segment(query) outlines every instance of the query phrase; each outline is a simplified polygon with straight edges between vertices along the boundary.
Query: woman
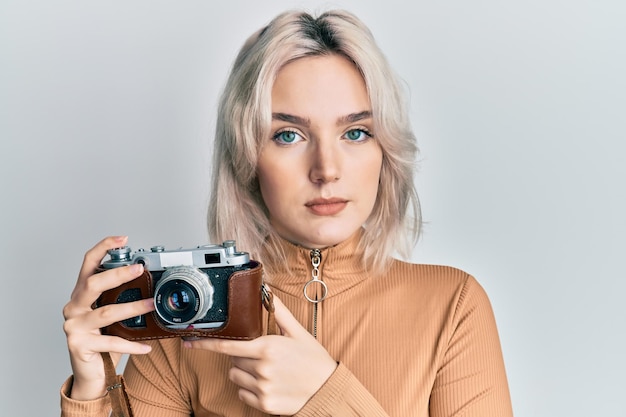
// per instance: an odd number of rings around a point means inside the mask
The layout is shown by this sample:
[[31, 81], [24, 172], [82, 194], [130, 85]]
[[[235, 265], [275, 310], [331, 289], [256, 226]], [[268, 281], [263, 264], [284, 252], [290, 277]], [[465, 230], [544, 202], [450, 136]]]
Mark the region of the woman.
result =
[[169, 339], [145, 344], [100, 335], [99, 327], [153, 310], [151, 301], [139, 301], [91, 311], [91, 305], [101, 292], [137, 277], [142, 267], [132, 266], [92, 275], [107, 249], [125, 244], [125, 237], [106, 238], [86, 254], [75, 291], [63, 312], [74, 377], [62, 387], [62, 415], [109, 415], [101, 352], [131, 353], [125, 373], [130, 398], [136, 416], [253, 416], [271, 414], [307, 416], [512, 416], [504, 367], [494, 318], [486, 294], [472, 277], [454, 268], [408, 264], [391, 258], [393, 250], [406, 250], [419, 231], [419, 207], [413, 184], [413, 163], [417, 149], [396, 80], [367, 28], [352, 14], [333, 10], [315, 18], [303, 12], [287, 12], [250, 37], [238, 55], [221, 100], [217, 126], [213, 195], [209, 212], [209, 230], [213, 241], [232, 239], [264, 263], [265, 279], [275, 295], [275, 318], [281, 334], [263, 336], [251, 341]]

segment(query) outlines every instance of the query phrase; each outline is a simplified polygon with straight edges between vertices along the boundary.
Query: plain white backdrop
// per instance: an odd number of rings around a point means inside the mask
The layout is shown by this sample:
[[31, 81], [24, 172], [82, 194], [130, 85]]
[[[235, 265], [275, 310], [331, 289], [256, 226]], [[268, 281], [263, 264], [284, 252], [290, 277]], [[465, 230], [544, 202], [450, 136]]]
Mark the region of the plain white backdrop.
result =
[[0, 182], [2, 195], [0, 229], [2, 339], [0, 393], [2, 417], [57, 415], [60, 385], [70, 373], [60, 310], [69, 299], [84, 252], [107, 234], [128, 234], [133, 248], [162, 244], [171, 248], [206, 243], [205, 215], [209, 188], [210, 154], [217, 98], [235, 54], [247, 36], [286, 8], [301, 7], [314, 11], [340, 7], [357, 13], [369, 26], [407, 87], [413, 123], [421, 149], [418, 188], [427, 225], [412, 258], [415, 262], [452, 264], [474, 274], [489, 293], [499, 326], [515, 413], [519, 417], [626, 416], [624, 376], [626, 372], [624, 241], [626, 234], [626, 116], [626, 5], [620, 1], [571, 0], [404, 2], [398, 0], [310, 2], [300, 1], [63, 1], [0, 0]]

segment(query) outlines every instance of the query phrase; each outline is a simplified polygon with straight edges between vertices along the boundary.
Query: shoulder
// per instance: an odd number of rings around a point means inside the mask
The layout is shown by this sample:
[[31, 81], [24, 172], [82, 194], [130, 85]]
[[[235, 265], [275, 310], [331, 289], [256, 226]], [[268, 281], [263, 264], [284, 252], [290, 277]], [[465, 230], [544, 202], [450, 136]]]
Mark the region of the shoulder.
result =
[[477, 280], [466, 271], [450, 266], [412, 263], [398, 260], [393, 260], [387, 273], [381, 278], [386, 287], [397, 288], [407, 291], [428, 304], [435, 302], [446, 304], [454, 308], [465, 306], [469, 304], [489, 304], [488, 298], [484, 290]]
[[414, 277], [442, 279], [445, 280], [462, 280], [470, 276], [468, 273], [462, 270], [451, 266], [431, 264], [412, 263], [396, 259], [393, 259], [390, 265], [389, 272], [391, 274], [405, 274]]
[[412, 263], [394, 259], [391, 263], [387, 273], [381, 278], [398, 281], [407, 285], [411, 285], [425, 289], [431, 288], [437, 290], [454, 290], [465, 285], [469, 281], [476, 281], [469, 273], [454, 267], [442, 265], [422, 264]]

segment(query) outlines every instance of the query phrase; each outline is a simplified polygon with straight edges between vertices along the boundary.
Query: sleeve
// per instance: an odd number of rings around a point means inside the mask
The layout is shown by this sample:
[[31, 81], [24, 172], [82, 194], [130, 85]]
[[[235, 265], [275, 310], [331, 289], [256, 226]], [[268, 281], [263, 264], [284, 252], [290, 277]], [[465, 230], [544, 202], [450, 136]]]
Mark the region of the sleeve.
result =
[[[124, 372], [127, 392], [133, 412], [136, 417], [190, 417], [193, 413], [179, 381], [179, 356], [176, 343], [178, 339], [161, 343], [157, 341], [151, 342], [152, 350], [150, 354], [144, 355], [131, 355]], [[108, 395], [89, 401], [76, 401], [69, 397], [72, 384], [71, 376], [63, 385], [61, 391], [61, 417], [108, 417], [112, 409]]]
[[430, 417], [452, 417], [456, 416], [471, 417], [513, 417], [512, 409], [502, 353], [494, 316], [488, 297], [483, 289], [474, 278], [468, 277], [461, 290], [451, 321], [449, 340], [437, 373], [430, 397]]
[[180, 339], [166, 339], [168, 340], [151, 342], [152, 350], [148, 355], [131, 355], [124, 371], [124, 376], [126, 383], [128, 396], [135, 416], [140, 417], [146, 416], [155, 417], [190, 417], [193, 413], [187, 396], [181, 385], [179, 376], [180, 368]]
[[337, 368], [328, 380], [294, 417], [326, 417], [337, 416], [348, 417], [353, 416], [384, 417], [388, 416], [378, 402], [347, 368], [340, 362]]
[[73, 381], [73, 377], [70, 377], [63, 385], [61, 389], [61, 417], [108, 417], [111, 409], [110, 402], [108, 396], [104, 396], [95, 400], [87, 401], [76, 401], [69, 397]]

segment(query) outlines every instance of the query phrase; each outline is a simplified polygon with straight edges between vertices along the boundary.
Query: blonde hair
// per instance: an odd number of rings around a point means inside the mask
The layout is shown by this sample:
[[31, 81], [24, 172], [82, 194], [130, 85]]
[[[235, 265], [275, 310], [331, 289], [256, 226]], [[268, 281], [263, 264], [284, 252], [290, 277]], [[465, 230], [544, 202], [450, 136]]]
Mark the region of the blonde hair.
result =
[[[326, 12], [316, 17], [302, 11], [292, 11], [281, 14], [247, 40], [236, 59], [219, 103], [214, 152], [213, 181], [208, 213], [208, 229], [212, 241], [236, 239], [238, 247], [258, 257], [269, 236], [275, 233], [270, 225], [268, 212], [260, 193], [256, 173], [257, 160], [264, 139], [268, 137], [271, 120], [271, 91], [277, 73], [286, 64], [301, 57], [321, 55], [338, 54], [350, 59], [361, 72], [368, 90], [373, 115], [375, 136], [384, 152], [377, 199], [372, 212], [364, 227], [364, 233], [360, 246], [365, 267], [374, 272], [383, 273], [395, 252], [407, 257], [418, 237], [421, 226], [420, 206], [413, 179], [417, 147], [415, 137], [410, 127], [405, 101], [396, 78], [368, 28], [354, 14], [339, 10]], [[270, 256], [283, 257], [282, 253], [276, 247], [267, 247]]]

